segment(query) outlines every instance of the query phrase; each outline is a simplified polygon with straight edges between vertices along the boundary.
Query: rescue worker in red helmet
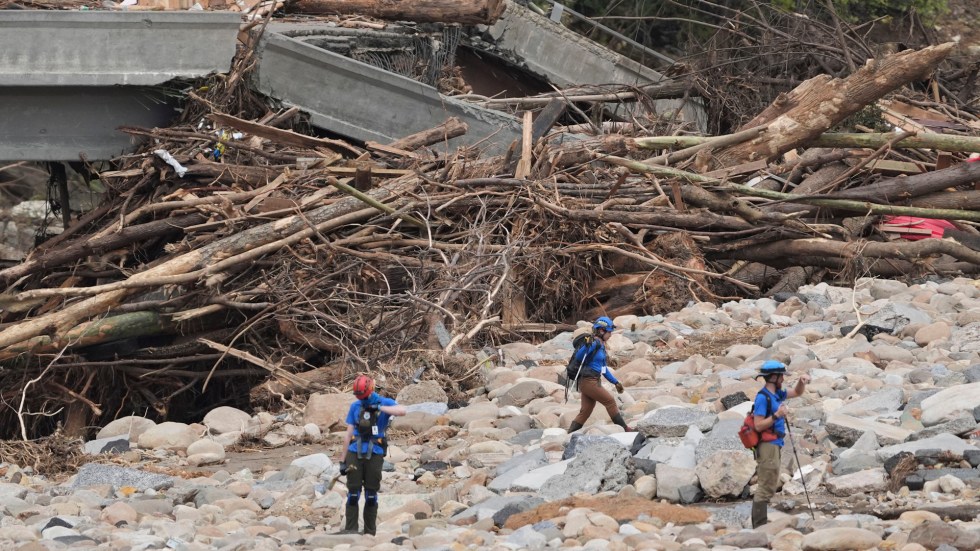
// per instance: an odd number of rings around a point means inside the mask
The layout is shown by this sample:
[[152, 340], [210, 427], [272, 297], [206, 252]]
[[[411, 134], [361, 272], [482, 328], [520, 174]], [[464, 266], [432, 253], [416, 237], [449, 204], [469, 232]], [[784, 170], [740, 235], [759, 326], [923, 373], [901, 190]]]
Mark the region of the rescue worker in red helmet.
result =
[[383, 459], [387, 449], [385, 431], [392, 416], [406, 415], [406, 408], [390, 398], [380, 396], [375, 391], [374, 379], [361, 374], [355, 379], [352, 390], [357, 399], [351, 405], [346, 419], [347, 427], [342, 449], [344, 454], [341, 464], [341, 474], [346, 474], [348, 491], [343, 533], [357, 533], [358, 527], [360, 497], [363, 490], [365, 500], [363, 518], [365, 534], [375, 535], [376, 531], [378, 504], [378, 494], [382, 478]]

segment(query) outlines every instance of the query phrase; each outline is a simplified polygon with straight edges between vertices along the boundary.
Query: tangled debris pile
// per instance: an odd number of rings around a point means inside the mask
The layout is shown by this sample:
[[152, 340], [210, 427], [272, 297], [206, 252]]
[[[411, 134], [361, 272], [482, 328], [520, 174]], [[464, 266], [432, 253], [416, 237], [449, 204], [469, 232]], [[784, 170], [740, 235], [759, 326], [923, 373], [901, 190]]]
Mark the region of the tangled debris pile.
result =
[[[298, 109], [275, 109], [248, 89], [256, 26], [229, 74], [188, 91], [182, 118], [171, 129], [124, 129], [149, 141], [99, 176], [111, 190], [105, 203], [41, 246], [20, 264], [0, 271], [4, 291], [0, 335], [0, 396], [22, 407], [0, 414], [9, 432], [45, 433], [60, 419], [70, 435], [124, 412], [152, 410], [162, 418], [177, 411], [195, 414], [199, 398], [236, 396], [236, 405], [263, 405], [302, 391], [341, 385], [357, 371], [382, 371], [394, 392], [416, 371], [407, 359], [437, 351], [454, 355], [463, 345], [476, 350], [519, 333], [556, 331], [578, 318], [676, 310], [688, 301], [753, 296], [822, 279], [977, 272], [980, 255], [974, 245], [980, 163], [960, 163], [969, 152], [980, 152], [979, 118], [968, 111], [924, 112], [949, 121], [946, 134], [826, 134], [833, 127], [902, 87], [929, 77], [954, 46], [947, 44], [883, 56], [842, 79], [820, 76], [805, 81], [731, 135], [707, 138], [684, 135], [668, 121], [663, 136], [558, 137], [553, 130], [575, 97], [545, 97], [537, 116], [524, 112], [524, 138], [502, 157], [483, 157], [475, 147], [445, 155], [426, 148], [467, 130], [458, 120], [390, 144], [358, 144], [312, 136]], [[902, 214], [952, 220], [959, 240], [887, 241], [875, 230], [878, 215]], [[460, 387], [485, 357], [463, 356], [436, 363], [453, 363]], [[904, 158], [903, 166], [885, 166], [886, 155]], [[882, 178], [890, 170], [911, 174]]]

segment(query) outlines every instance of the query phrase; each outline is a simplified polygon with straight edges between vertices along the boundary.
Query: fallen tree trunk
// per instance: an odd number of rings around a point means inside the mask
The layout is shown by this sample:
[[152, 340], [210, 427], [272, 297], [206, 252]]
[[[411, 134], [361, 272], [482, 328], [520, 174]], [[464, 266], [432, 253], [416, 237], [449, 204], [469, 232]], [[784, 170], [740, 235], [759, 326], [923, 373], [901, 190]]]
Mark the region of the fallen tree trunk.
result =
[[60, 266], [90, 255], [100, 255], [109, 251], [135, 243], [180, 232], [185, 228], [207, 221], [208, 217], [202, 214], [192, 214], [184, 216], [169, 218], [127, 227], [119, 232], [73, 244], [67, 247], [50, 250], [35, 258], [0, 272], [0, 284], [7, 284], [26, 275]]
[[[925, 133], [904, 138], [894, 143], [894, 148], [917, 148], [934, 149], [952, 152], [980, 152], [980, 137], [951, 135], [932, 133]], [[860, 134], [856, 133], [824, 133], [809, 141], [806, 145], [810, 147], [838, 148], [845, 147], [877, 149], [895, 138], [895, 134], [883, 133]], [[635, 147], [642, 149], [689, 147], [724, 138], [725, 136], [712, 137], [698, 136], [653, 136], [649, 137], [634, 138]]]
[[313, 137], [255, 122], [245, 120], [226, 114], [213, 113], [209, 115], [210, 119], [221, 125], [226, 125], [259, 138], [268, 139], [278, 143], [304, 148], [313, 149], [322, 148], [353, 157], [360, 156], [364, 152], [353, 147], [348, 143], [336, 140]]
[[[908, 148], [919, 148], [934, 149], [951, 152], [980, 152], [980, 137], [930, 133], [926, 133], [904, 138], [895, 143], [893, 147]], [[863, 148], [876, 149], [895, 139], [895, 133], [875, 133], [863, 134], [841, 133], [825, 133], [814, 140], [811, 145], [817, 145], [830, 148]]]
[[390, 20], [454, 23], [473, 25], [481, 24], [490, 25], [496, 22], [503, 13], [506, 7], [504, 0], [417, 0], [413, 1], [375, 0], [292, 0], [286, 3], [288, 12], [312, 15], [343, 15], [354, 14]]
[[589, 86], [555, 92], [551, 92], [531, 97], [519, 98], [496, 98], [481, 100], [461, 99], [489, 107], [496, 108], [508, 107], [516, 109], [531, 109], [545, 106], [553, 99], [560, 99], [567, 102], [624, 102], [635, 101], [639, 98], [644, 96], [649, 99], [668, 99], [681, 98], [695, 86], [692, 82], [684, 80], [678, 80], [639, 87], [638, 91], [631, 89], [620, 91], [609, 91], [607, 87]]
[[911, 176], [897, 177], [867, 185], [836, 192], [828, 196], [837, 199], [852, 199], [865, 200], [883, 203], [897, 202], [937, 192], [945, 189], [980, 181], [980, 163], [964, 163], [942, 170], [927, 172]]
[[55, 352], [64, 346], [81, 347], [110, 342], [141, 336], [158, 335], [173, 328], [173, 325], [157, 312], [134, 312], [99, 319], [83, 323], [59, 335], [40, 335], [0, 351], [0, 362], [25, 353], [37, 354]]
[[[237, 262], [251, 261], [255, 258], [234, 258], [247, 252], [256, 257], [267, 252], [262, 246], [272, 244], [278, 249], [285, 245], [285, 238], [300, 239], [326, 229], [370, 217], [377, 212], [374, 208], [364, 209], [364, 202], [350, 197], [307, 213], [273, 221], [221, 239], [134, 275], [115, 288], [70, 305], [57, 312], [26, 320], [0, 331], [0, 347], [4, 348], [46, 333], [63, 333], [85, 319], [106, 311], [140, 288], [197, 279], [202, 276], [215, 274], [227, 268], [230, 260]], [[367, 193], [379, 202], [392, 198], [415, 183], [413, 178], [407, 178]], [[61, 289], [52, 292], [65, 292]]]
[[955, 192], [942, 192], [928, 195], [916, 198], [909, 202], [909, 206], [925, 208], [929, 208], [973, 210], [980, 210], [980, 191], [957, 191]]
[[770, 106], [739, 130], [767, 125], [769, 131], [762, 137], [721, 150], [715, 155], [713, 168], [724, 168], [759, 159], [771, 160], [794, 148], [805, 145], [849, 116], [903, 85], [926, 76], [951, 52], [955, 44], [947, 43], [918, 50], [910, 50], [887, 56], [880, 60], [871, 60], [863, 67], [845, 79], [834, 79], [827, 75], [821, 75], [808, 80], [789, 93], [778, 97]]
[[873, 259], [896, 259], [922, 263], [931, 261], [933, 257], [944, 254], [965, 262], [980, 264], [980, 251], [976, 251], [953, 241], [942, 239], [925, 239], [918, 241], [901, 241], [879, 242], [863, 241], [847, 242], [818, 238], [786, 240], [736, 249], [727, 254], [726, 258], [757, 261], [772, 264], [774, 260], [784, 265], [811, 265], [813, 259], [823, 257], [850, 260]]
[[455, 117], [451, 117], [441, 124], [435, 127], [412, 134], [390, 143], [387, 147], [409, 151], [413, 151], [417, 149], [464, 135], [468, 129], [468, 125]]
[[980, 222], [980, 212], [962, 209], [940, 209], [899, 206], [887, 204], [877, 204], [866, 200], [850, 199], [843, 199], [837, 194], [825, 196], [800, 196], [765, 190], [737, 184], [727, 184], [722, 188], [731, 188], [742, 194], [790, 202], [808, 204], [840, 210], [854, 212], [864, 212], [874, 214], [880, 214], [903, 215], [951, 220], [960, 220]]

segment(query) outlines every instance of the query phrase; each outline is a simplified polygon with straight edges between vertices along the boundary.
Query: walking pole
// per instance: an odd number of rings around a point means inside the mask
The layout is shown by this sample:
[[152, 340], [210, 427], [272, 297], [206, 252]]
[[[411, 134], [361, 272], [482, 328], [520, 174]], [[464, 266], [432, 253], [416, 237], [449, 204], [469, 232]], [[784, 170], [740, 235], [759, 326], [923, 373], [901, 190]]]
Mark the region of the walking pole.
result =
[[808, 504], [810, 514], [812, 519], [815, 520], [812, 504], [810, 500], [805, 482], [805, 478], [799, 458], [797, 449], [791, 429], [791, 424], [788, 419], [787, 419], [785, 424], [790, 441], [793, 447], [793, 450], [801, 477], [801, 481]]

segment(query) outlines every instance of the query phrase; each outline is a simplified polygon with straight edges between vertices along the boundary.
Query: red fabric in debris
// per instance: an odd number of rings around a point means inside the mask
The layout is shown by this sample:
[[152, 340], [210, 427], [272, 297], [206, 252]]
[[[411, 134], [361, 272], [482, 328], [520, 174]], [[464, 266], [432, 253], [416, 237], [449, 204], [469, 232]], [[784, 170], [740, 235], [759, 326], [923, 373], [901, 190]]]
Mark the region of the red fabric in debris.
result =
[[946, 229], [955, 229], [955, 226], [946, 220], [936, 219], [921, 218], [906, 216], [886, 216], [884, 220], [886, 224], [919, 229], [926, 229], [931, 231], [931, 235], [921, 234], [900, 234], [901, 237], [908, 240], [919, 240], [927, 238], [942, 238]]

